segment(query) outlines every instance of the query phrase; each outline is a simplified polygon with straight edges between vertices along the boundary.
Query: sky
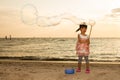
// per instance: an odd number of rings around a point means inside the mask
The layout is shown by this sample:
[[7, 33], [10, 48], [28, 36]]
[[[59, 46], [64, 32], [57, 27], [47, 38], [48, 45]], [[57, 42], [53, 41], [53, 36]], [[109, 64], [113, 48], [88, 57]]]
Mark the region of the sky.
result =
[[[4, 37], [7, 36], [12, 35], [12, 37], [76, 37], [78, 33], [75, 32], [79, 25], [82, 21], [86, 21], [87, 24], [90, 20], [95, 21], [96, 24], [93, 27], [91, 37], [112, 37], [119, 38], [120, 36], [120, 32], [119, 34], [120, 28], [120, 1], [118, 0], [0, 0], [0, 37]], [[91, 26], [88, 23], [88, 28], [87, 32], [85, 33], [89, 34], [89, 33]]]

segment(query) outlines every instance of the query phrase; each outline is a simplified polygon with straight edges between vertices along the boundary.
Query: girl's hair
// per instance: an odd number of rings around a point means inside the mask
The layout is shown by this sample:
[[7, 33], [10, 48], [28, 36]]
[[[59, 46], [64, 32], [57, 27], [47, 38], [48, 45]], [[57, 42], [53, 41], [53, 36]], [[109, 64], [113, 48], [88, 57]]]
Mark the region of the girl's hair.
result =
[[85, 24], [80, 24], [78, 29], [75, 31], [77, 32], [82, 28], [87, 28], [87, 25]]
[[83, 28], [87, 28], [87, 25], [85, 24], [81, 24], [83, 25], [79, 25], [80, 29]]

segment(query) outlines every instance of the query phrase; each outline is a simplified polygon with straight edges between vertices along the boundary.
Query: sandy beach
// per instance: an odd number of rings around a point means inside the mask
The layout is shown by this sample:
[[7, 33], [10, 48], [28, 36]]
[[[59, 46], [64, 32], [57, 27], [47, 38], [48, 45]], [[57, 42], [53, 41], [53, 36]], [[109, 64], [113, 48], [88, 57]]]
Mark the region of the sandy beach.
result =
[[96, 62], [92, 63], [92, 61], [90, 64], [91, 72], [90, 74], [86, 74], [85, 71], [85, 64], [83, 63], [82, 67], [82, 71], [80, 73], [76, 72], [74, 73], [76, 74], [65, 74], [64, 71], [66, 68], [75, 68], [73, 69], [77, 68], [77, 62], [58, 61], [57, 62], [55, 61], [29, 61], [21, 60], [23, 61], [19, 60], [0, 60], [0, 80], [119, 80], [120, 78], [120, 63], [111, 62], [107, 63], [109, 62]]

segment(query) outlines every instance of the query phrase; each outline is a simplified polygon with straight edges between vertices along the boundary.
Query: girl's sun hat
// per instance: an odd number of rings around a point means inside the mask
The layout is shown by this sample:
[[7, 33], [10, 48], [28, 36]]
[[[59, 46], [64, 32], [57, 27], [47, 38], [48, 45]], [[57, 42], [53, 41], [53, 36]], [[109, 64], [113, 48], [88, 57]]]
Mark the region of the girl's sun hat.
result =
[[81, 24], [80, 24], [78, 29], [75, 31], [78, 32], [82, 27], [86, 27], [87, 29], [87, 26], [85, 22]]

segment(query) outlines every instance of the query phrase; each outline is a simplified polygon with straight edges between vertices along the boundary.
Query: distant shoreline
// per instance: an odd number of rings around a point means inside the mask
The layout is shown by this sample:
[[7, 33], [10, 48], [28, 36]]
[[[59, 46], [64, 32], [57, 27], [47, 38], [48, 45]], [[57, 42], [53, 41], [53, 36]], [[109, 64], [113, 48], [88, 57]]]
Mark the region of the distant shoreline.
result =
[[[40, 39], [44, 38], [42, 39], [46, 38], [57, 39], [57, 38], [61, 39], [59, 38], [64, 39], [62, 38], [69, 39], [76, 39], [78, 37], [12, 37], [12, 39], [21, 39], [19, 38], [25, 39], [23, 38], [27, 39], [26, 38], [30, 39], [28, 38], [32, 39], [31, 38], [33, 39], [36, 38], [34, 39], [39, 38], [37, 39], [42, 38]], [[120, 39], [120, 37], [91, 37], [91, 39]], [[4, 37], [0, 37], [0, 39], [6, 39]]]
[[[72, 59], [58, 58], [42, 58], [33, 56], [29, 56], [19, 57], [9, 57], [5, 56], [7, 57], [1, 57], [0, 55], [0, 60], [23, 60], [36, 61], [76, 61], [77, 63], [77, 59]], [[96, 60], [90, 59], [90, 62], [120, 62], [120, 60]], [[84, 62], [84, 61], [83, 60], [83, 62]]]

